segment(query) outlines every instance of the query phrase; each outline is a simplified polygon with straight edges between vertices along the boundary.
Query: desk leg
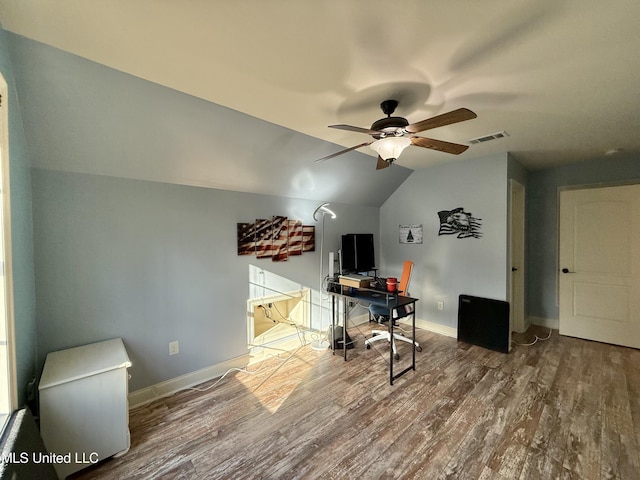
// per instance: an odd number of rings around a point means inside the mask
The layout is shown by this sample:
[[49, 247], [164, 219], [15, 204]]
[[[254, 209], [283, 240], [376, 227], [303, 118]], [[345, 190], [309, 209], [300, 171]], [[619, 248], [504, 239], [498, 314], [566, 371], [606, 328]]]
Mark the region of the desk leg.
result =
[[415, 372], [416, 349], [416, 345], [415, 347], [416, 342], [415, 319], [415, 303], [413, 303], [412, 306], [413, 310], [412, 317], [412, 342], [413, 340], [412, 349], [412, 368]]
[[347, 320], [348, 310], [347, 312], [348, 303], [346, 298], [343, 298], [343, 339], [342, 339], [344, 354], [344, 360], [347, 361], [347, 345], [346, 341], [347, 335]]
[[390, 355], [389, 369], [390, 377], [390, 385], [393, 385], [394, 376], [393, 373], [393, 366], [394, 354], [393, 350], [394, 340], [393, 334], [394, 336], [393, 326], [394, 322], [393, 315], [393, 311], [391, 308], [389, 311], [389, 318], [388, 323], [389, 321], [390, 341], [389, 347]]
[[331, 329], [332, 327], [331, 334], [332, 332], [331, 338], [330, 347], [332, 351], [332, 355], [335, 355], [335, 343], [334, 338], [335, 334], [336, 316], [336, 309], [335, 307], [336, 303], [335, 299], [335, 295], [331, 295]]
[[[393, 350], [393, 343], [390, 347], [390, 360], [389, 364], [390, 376], [390, 385], [393, 385], [394, 378], [400, 377], [405, 373], [410, 370], [415, 370], [415, 355], [416, 349], [415, 344], [416, 340], [415, 323], [415, 301], [411, 304], [413, 308], [412, 329], [412, 361], [411, 366], [406, 367], [406, 368], [397, 374], [397, 376], [394, 376], [393, 371], [393, 361], [394, 357]], [[389, 320], [389, 330], [391, 338], [391, 342], [393, 342], [393, 326], [394, 322], [392, 316], [392, 311], [390, 311]]]

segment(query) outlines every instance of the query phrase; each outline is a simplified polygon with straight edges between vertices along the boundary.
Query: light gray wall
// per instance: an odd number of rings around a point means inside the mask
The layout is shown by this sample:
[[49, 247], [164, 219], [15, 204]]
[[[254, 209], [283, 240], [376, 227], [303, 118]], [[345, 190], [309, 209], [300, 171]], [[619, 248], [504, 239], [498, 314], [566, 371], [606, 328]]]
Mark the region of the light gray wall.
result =
[[513, 179], [517, 181], [521, 184], [526, 187], [528, 181], [529, 171], [522, 166], [516, 159], [512, 154], [508, 153], [507, 156], [508, 160], [507, 169], [507, 175], [509, 179]]
[[[403, 261], [407, 258], [415, 263], [409, 292], [420, 299], [417, 305], [417, 318], [450, 327], [457, 328], [458, 296], [464, 294], [506, 300], [507, 234], [508, 158], [505, 154], [466, 161], [453, 161], [427, 169], [415, 171], [381, 208], [380, 221], [381, 256], [382, 260], [381, 271], [382, 275], [400, 274]], [[452, 235], [438, 235], [440, 225], [437, 211], [454, 209], [460, 206], [481, 220], [482, 237], [459, 239]], [[423, 224], [424, 244], [399, 244], [399, 228], [400, 224]], [[444, 311], [437, 310], [437, 301], [444, 301]]]
[[[314, 160], [344, 148], [127, 74], [23, 37], [10, 33], [9, 39], [32, 165], [41, 168], [205, 187], [289, 197], [379, 206], [412, 171], [399, 165], [379, 173], [375, 168], [376, 158], [356, 151], [317, 164]], [[354, 133], [354, 145], [364, 140]]]
[[[6, 33], [28, 141], [23, 142], [33, 167], [35, 273], [37, 280], [37, 360], [34, 287], [21, 289], [21, 294], [31, 294], [32, 335], [28, 347], [32, 352], [31, 371], [42, 367], [46, 352], [114, 337], [124, 337], [133, 361], [131, 389], [138, 389], [246, 353], [246, 314], [250, 258], [235, 256], [236, 224], [274, 215], [285, 215], [311, 222], [311, 214], [320, 201], [338, 199], [339, 219], [326, 223], [326, 251], [338, 249], [339, 234], [353, 231], [378, 232], [378, 206], [411, 172], [399, 166], [382, 175], [375, 171], [375, 159], [355, 152], [333, 162], [314, 164], [313, 160], [336, 150], [336, 146], [143, 80], [16, 35]], [[319, 284], [319, 251], [281, 264], [259, 261], [258, 266], [315, 289]], [[179, 339], [181, 355], [168, 358], [168, 341]], [[18, 243], [31, 251], [31, 237]], [[23, 227], [30, 232], [31, 218]], [[187, 185], [209, 185], [215, 189]]]
[[[321, 200], [343, 207], [337, 222], [327, 222], [327, 250], [337, 250], [339, 233], [379, 230], [377, 207], [412, 171], [398, 166], [381, 175], [375, 169], [375, 158], [354, 152], [333, 161], [314, 164], [313, 160], [342, 148], [161, 86], [13, 34], [6, 34], [24, 120], [25, 144], [33, 169], [35, 274], [37, 279], [37, 361], [31, 362], [41, 369], [46, 352], [117, 336], [124, 337], [134, 362], [131, 389], [137, 389], [246, 353], [245, 304], [248, 294], [249, 259], [235, 257], [236, 223], [279, 214], [311, 221], [311, 213]], [[318, 252], [283, 264], [269, 263], [274, 273], [312, 287], [318, 286]], [[167, 358], [168, 341], [180, 339], [180, 357]]]
[[[39, 363], [41, 367], [47, 352], [115, 337], [123, 338], [133, 363], [131, 389], [135, 390], [221, 362], [246, 353], [246, 302], [249, 296], [249, 265], [253, 264], [293, 281], [317, 289], [319, 284], [319, 231], [316, 250], [280, 263], [236, 254], [236, 223], [279, 215], [302, 220], [306, 224], [316, 224], [311, 216], [319, 202], [110, 177], [33, 169], [33, 191]], [[375, 232], [379, 230], [378, 208], [331, 203], [339, 218], [325, 222], [325, 251], [338, 250], [340, 234], [352, 231]], [[168, 342], [179, 339], [180, 355], [168, 356]]]
[[26, 403], [26, 383], [36, 374], [36, 321], [31, 208], [31, 179], [21, 112], [18, 100], [13, 72], [13, 67], [7, 46], [6, 32], [0, 28], [0, 71], [9, 87], [9, 98], [3, 100], [9, 107], [9, 127], [11, 218], [12, 265], [13, 269], [15, 334], [18, 398], [20, 406]]
[[640, 182], [640, 157], [637, 153], [618, 157], [608, 157], [561, 167], [531, 172], [529, 176], [529, 184], [526, 197], [527, 207], [528, 269], [527, 289], [528, 295], [528, 310], [532, 320], [550, 325], [557, 324], [559, 314], [557, 292], [558, 270], [558, 201], [559, 191], [562, 187], [573, 186], [605, 184], [614, 184], [624, 182]]

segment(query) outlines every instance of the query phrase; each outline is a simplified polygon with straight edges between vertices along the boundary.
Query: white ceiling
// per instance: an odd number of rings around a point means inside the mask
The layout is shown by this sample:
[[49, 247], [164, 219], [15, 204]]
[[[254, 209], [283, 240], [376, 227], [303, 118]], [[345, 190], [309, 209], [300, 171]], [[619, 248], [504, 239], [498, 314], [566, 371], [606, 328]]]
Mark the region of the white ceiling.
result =
[[[396, 114], [413, 122], [460, 107], [467, 107], [479, 114], [477, 119], [420, 134], [463, 144], [473, 138], [505, 130], [508, 138], [471, 146], [461, 157], [470, 158], [508, 151], [526, 167], [536, 169], [598, 157], [615, 148], [634, 153], [639, 150], [640, 90], [637, 83], [640, 76], [640, 3], [636, 0], [574, 0], [524, 1], [332, 0], [314, 1], [292, 0], [177, 1], [161, 0], [0, 0], [0, 23], [7, 30], [116, 69], [341, 146], [350, 147], [368, 140], [366, 135], [327, 128], [329, 124], [344, 123], [365, 127], [383, 116], [378, 103], [390, 97], [400, 101]], [[450, 155], [410, 146], [397, 162], [413, 170], [452, 159]], [[362, 153], [376, 154], [363, 147]], [[341, 162], [341, 156], [327, 161]]]

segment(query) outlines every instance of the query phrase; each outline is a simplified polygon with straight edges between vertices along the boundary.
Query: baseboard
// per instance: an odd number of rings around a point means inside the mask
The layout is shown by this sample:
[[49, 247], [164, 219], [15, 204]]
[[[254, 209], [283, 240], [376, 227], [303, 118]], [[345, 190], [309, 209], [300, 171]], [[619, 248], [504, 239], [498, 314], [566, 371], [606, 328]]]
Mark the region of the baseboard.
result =
[[[219, 377], [232, 368], [242, 368], [248, 365], [250, 358], [249, 353], [215, 365], [210, 366], [148, 387], [131, 392], [128, 397], [130, 410], [180, 391]], [[416, 319], [416, 327], [425, 330], [457, 339], [457, 329], [420, 319]], [[349, 318], [349, 325], [359, 325], [369, 321], [368, 313]], [[400, 323], [410, 325], [411, 320], [401, 319]]]
[[553, 319], [541, 317], [533, 316], [529, 316], [528, 320], [531, 325], [535, 325], [553, 329], [558, 331], [559, 327], [559, 319]]
[[[457, 338], [457, 328], [449, 327], [429, 321], [418, 319], [416, 319], [416, 328], [423, 329], [435, 333], [454, 338]], [[349, 325], [359, 325], [369, 322], [369, 317], [367, 313], [356, 317], [349, 317]], [[399, 320], [399, 323], [406, 326], [411, 326], [411, 317], [406, 317]]]
[[[416, 327], [421, 329], [449, 337], [453, 338], [457, 338], [457, 328], [451, 327], [421, 319], [416, 319]], [[411, 325], [411, 319], [400, 319], [400, 323], [409, 326]]]
[[249, 354], [246, 354], [187, 374], [167, 380], [163, 382], [138, 390], [129, 393], [128, 397], [129, 403], [129, 410], [144, 405], [160, 398], [168, 396], [180, 391], [219, 377], [232, 368], [243, 368], [247, 366], [250, 358]]

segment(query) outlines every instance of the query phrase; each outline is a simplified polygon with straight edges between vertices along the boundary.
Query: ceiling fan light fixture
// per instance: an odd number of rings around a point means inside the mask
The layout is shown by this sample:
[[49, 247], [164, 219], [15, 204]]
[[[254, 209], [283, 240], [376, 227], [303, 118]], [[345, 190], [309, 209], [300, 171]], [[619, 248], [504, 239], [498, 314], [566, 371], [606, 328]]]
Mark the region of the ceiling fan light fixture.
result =
[[329, 125], [333, 128], [365, 134], [374, 138], [369, 141], [323, 157], [314, 162], [324, 161], [365, 146], [369, 146], [378, 154], [376, 169], [382, 169], [387, 167], [397, 159], [405, 148], [410, 145], [456, 155], [462, 153], [467, 150], [470, 146], [413, 135], [420, 132], [477, 118], [474, 112], [466, 108], [461, 108], [410, 124], [404, 117], [391, 117], [398, 103], [394, 100], [386, 100], [380, 105], [387, 117], [374, 122], [370, 128], [365, 128], [349, 125]]
[[394, 136], [382, 138], [374, 142], [370, 146], [371, 149], [378, 153], [381, 158], [386, 161], [397, 159], [405, 148], [411, 144], [411, 140], [406, 137], [397, 137]]

